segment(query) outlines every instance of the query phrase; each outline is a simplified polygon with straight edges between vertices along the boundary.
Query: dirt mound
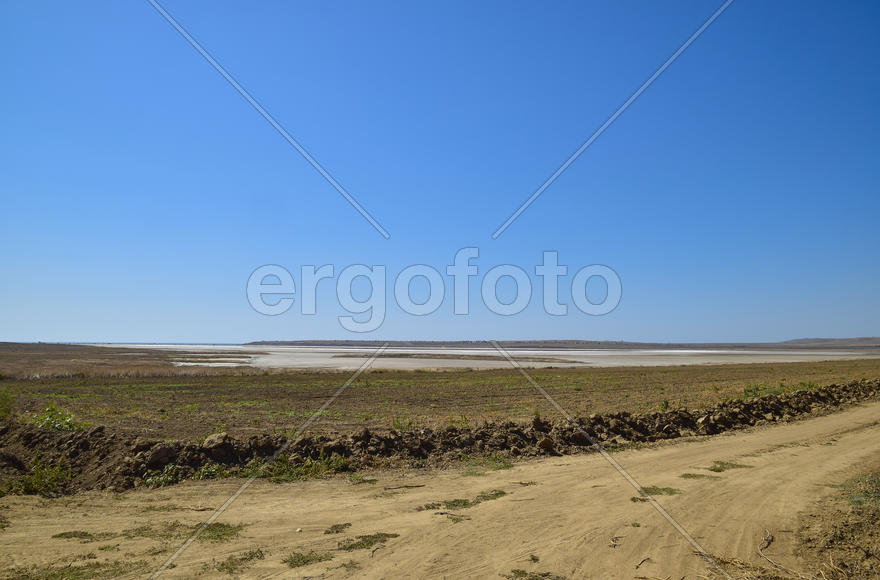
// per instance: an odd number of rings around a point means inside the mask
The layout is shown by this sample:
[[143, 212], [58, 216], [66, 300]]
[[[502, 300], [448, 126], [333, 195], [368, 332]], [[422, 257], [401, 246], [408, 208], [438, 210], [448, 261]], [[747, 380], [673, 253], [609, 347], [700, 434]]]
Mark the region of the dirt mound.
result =
[[[377, 433], [365, 429], [353, 434], [330, 436], [307, 436], [290, 445], [284, 456], [287, 466], [331, 458], [344, 458], [344, 469], [402, 464], [440, 465], [466, 454], [500, 453], [514, 457], [574, 453], [589, 450], [590, 441], [584, 432], [603, 444], [613, 446], [656, 441], [694, 435], [710, 435], [737, 428], [787, 421], [803, 416], [824, 414], [848, 405], [880, 396], [880, 380], [864, 380], [841, 385], [833, 385], [746, 400], [729, 401], [705, 410], [681, 409], [643, 414], [615, 413], [577, 418], [577, 426], [566, 421], [548, 421], [536, 416], [528, 425], [510, 422], [488, 423], [472, 428], [453, 427]], [[253, 473], [254, 467], [288, 442], [283, 435], [253, 436], [243, 441], [218, 432], [199, 443], [149, 440], [108, 433], [101, 425], [87, 430], [55, 431], [15, 422], [0, 423], [0, 489], [32, 493], [61, 493], [87, 489], [125, 489], [148, 483], [163, 485], [192, 477], [202, 478]]]

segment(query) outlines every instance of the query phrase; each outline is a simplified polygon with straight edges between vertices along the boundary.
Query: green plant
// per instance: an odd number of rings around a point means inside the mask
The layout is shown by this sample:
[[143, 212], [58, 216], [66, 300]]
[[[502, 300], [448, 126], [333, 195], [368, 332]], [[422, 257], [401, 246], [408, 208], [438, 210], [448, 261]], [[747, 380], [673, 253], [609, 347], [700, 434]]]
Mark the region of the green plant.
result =
[[669, 408], [669, 401], [665, 399], [660, 403], [659, 408], [660, 412], [666, 412]]
[[231, 555], [223, 561], [214, 565], [217, 570], [224, 573], [232, 575], [240, 572], [255, 560], [261, 560], [266, 556], [260, 548], [252, 550], [236, 555]]
[[324, 477], [337, 473], [352, 471], [350, 460], [345, 457], [334, 455], [329, 457], [322, 455], [317, 459], [306, 458], [300, 462], [292, 461], [288, 456], [283, 455], [260, 471], [260, 476], [277, 483], [288, 482]]
[[867, 505], [874, 506], [880, 505], [880, 478], [875, 473], [850, 480], [848, 483], [838, 487], [851, 491], [844, 498], [853, 506], [863, 506]]
[[464, 509], [472, 507], [484, 502], [494, 500], [507, 495], [506, 491], [495, 489], [490, 491], [480, 493], [473, 500], [457, 498], [458, 499], [445, 500], [441, 502], [432, 502], [424, 505], [423, 509], [429, 510], [438, 509], [442, 506], [446, 509], [452, 510], [457, 509]]
[[505, 455], [497, 452], [490, 453], [492, 454], [481, 456], [473, 456], [463, 455], [463, 459], [472, 466], [477, 466], [494, 471], [510, 469], [514, 466], [511, 459]]
[[499, 575], [510, 580], [566, 580], [565, 577], [553, 574], [549, 572], [530, 572], [520, 569], [514, 569], [508, 574], [501, 574]]
[[192, 476], [192, 480], [205, 480], [228, 477], [228, 472], [222, 465], [216, 464], [205, 464], [198, 469]]
[[453, 427], [466, 428], [470, 428], [470, 422], [467, 416], [460, 414], [458, 419], [453, 415], [449, 415], [447, 418], [448, 424]]
[[679, 477], [686, 479], [719, 479], [718, 476], [708, 475], [710, 474], [688, 473], [682, 473]]
[[221, 542], [225, 542], [237, 537], [242, 529], [245, 527], [245, 524], [237, 524], [215, 523], [217, 522], [206, 525], [198, 539], [202, 541]]
[[714, 461], [712, 466], [705, 469], [714, 472], [723, 472], [732, 469], [751, 468], [752, 466], [748, 465], [733, 463], [735, 462], [719, 461]]
[[81, 543], [88, 543], [96, 541], [100, 541], [112, 538], [116, 536], [116, 534], [109, 532], [102, 532], [95, 534], [81, 530], [74, 530], [72, 531], [62, 532], [52, 536], [52, 538], [63, 539], [76, 539], [81, 541]]
[[353, 473], [349, 476], [349, 480], [352, 485], [373, 484], [377, 483], [378, 479], [374, 478], [368, 478], [358, 473]]
[[129, 559], [116, 561], [93, 561], [83, 565], [73, 565], [69, 563], [59, 566], [52, 565], [15, 568], [7, 571], [10, 578], [18, 578], [24, 580], [82, 580], [102, 578], [114, 578], [126, 575], [136, 570], [144, 570], [149, 564], [145, 560], [133, 561]]
[[294, 568], [300, 567], [315, 563], [331, 560], [334, 556], [330, 553], [319, 553], [311, 550], [309, 553], [298, 552], [294, 552], [282, 560], [282, 562], [288, 564], [289, 567]]
[[344, 569], [347, 571], [352, 572], [360, 569], [360, 564], [353, 560], [349, 560], [343, 563], [339, 567]]
[[54, 403], [50, 403], [41, 413], [33, 414], [31, 418], [33, 424], [38, 427], [48, 429], [53, 429], [63, 431], [70, 431], [82, 429], [89, 425], [83, 422], [79, 422], [74, 419], [74, 415], [56, 407]]
[[0, 419], [7, 419], [12, 415], [15, 399], [13, 391], [8, 387], [0, 388]]
[[407, 417], [400, 417], [396, 416], [392, 418], [392, 429], [398, 432], [404, 432], [412, 430], [415, 424], [413, 420]]
[[317, 417], [327, 417], [335, 419], [343, 418], [343, 413], [338, 411], [331, 411], [324, 409], [316, 410], [297, 411], [295, 410], [287, 412], [287, 416], [295, 418], [309, 418], [313, 416]]
[[174, 463], [169, 463], [160, 470], [148, 470], [143, 476], [144, 482], [151, 487], [156, 488], [172, 485], [177, 483], [182, 479], [180, 470]]
[[25, 477], [13, 482], [7, 486], [6, 492], [18, 494], [52, 496], [63, 490], [70, 481], [72, 477], [70, 470], [66, 467], [64, 457], [59, 458], [55, 465], [45, 465], [37, 454], [30, 463], [31, 473]]
[[343, 540], [338, 543], [338, 549], [345, 551], [352, 551], [358, 549], [368, 549], [380, 543], [393, 538], [399, 537], [400, 534], [379, 532], [374, 534], [357, 536], [356, 538]]
[[329, 528], [324, 531], [324, 534], [335, 534], [342, 533], [346, 529], [351, 526], [351, 523], [346, 522], [346, 523], [333, 524]]
[[673, 495], [681, 493], [681, 490], [674, 488], [668, 487], [648, 486], [643, 488], [644, 493], [651, 496], [658, 495]]

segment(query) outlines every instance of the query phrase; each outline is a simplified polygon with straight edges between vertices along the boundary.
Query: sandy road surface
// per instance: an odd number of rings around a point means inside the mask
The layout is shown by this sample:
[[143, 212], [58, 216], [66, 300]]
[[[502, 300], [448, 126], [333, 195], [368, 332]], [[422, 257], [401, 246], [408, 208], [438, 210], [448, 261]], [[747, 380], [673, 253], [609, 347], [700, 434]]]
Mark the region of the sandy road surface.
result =
[[[259, 547], [266, 556], [241, 572], [240, 577], [285, 578], [495, 578], [514, 569], [551, 573], [571, 578], [698, 577], [707, 573], [705, 562], [693, 554], [691, 547], [649, 504], [631, 501], [635, 490], [598, 455], [547, 458], [476, 476], [457, 472], [374, 473], [377, 483], [358, 485], [339, 479], [280, 485], [257, 481], [217, 521], [248, 524], [237, 539], [227, 543], [196, 542], [162, 577], [224, 576], [210, 567], [228, 556]], [[673, 487], [682, 493], [656, 498], [709, 552], [759, 562], [756, 549], [766, 528], [777, 538], [767, 554], [789, 567], [801, 566], [793, 554], [798, 513], [833, 490], [829, 487], [880, 456], [880, 403], [869, 403], [829, 416], [789, 424], [614, 454], [615, 458], [644, 486]], [[241, 483], [241, 479], [210, 482], [191, 482], [170, 488], [137, 491], [119, 495], [95, 492], [53, 500], [25, 497], [3, 498], [10, 527], [0, 535], [0, 566], [47, 564], [77, 554], [98, 553], [100, 559], [144, 560], [155, 567], [182, 543], [182, 539], [120, 538], [85, 544], [50, 537], [63, 531], [118, 532], [132, 527], [176, 520], [197, 524], [212, 512], [199, 510], [219, 506]], [[426, 503], [469, 497], [494, 488], [508, 494], [469, 508], [448, 510], [470, 518], [455, 524], [437, 509], [415, 510]], [[399, 533], [372, 554], [370, 550], [336, 551], [338, 540], [378, 532]], [[292, 570], [280, 561], [292, 551], [333, 552], [334, 559]], [[704, 469], [716, 461], [731, 461], [752, 466], [715, 473]], [[329, 525], [347, 522], [353, 524], [342, 534], [324, 534]], [[683, 479], [682, 473], [708, 474], [717, 478]], [[152, 556], [147, 551], [164, 545], [170, 551]], [[117, 551], [96, 551], [100, 545], [120, 545]], [[167, 511], [156, 511], [156, 506], [170, 506]]]

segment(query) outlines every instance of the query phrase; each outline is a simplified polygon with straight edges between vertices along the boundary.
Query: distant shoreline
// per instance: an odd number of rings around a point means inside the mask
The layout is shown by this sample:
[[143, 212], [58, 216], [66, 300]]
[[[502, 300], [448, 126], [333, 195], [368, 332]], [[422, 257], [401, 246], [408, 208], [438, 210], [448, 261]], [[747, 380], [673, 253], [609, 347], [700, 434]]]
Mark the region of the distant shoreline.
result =
[[[683, 350], [697, 349], [736, 350], [745, 349], [752, 350], [809, 349], [827, 349], [880, 348], [880, 337], [861, 337], [837, 339], [820, 338], [798, 339], [776, 342], [685, 342], [681, 343], [614, 341], [565, 340], [511, 340], [497, 341], [502, 347], [511, 349], [598, 350]], [[371, 340], [298, 340], [294, 341], [255, 341], [242, 344], [245, 346], [292, 347], [343, 347], [377, 348], [385, 343], [390, 347], [450, 349], [466, 348], [471, 349], [494, 349], [488, 341], [393, 341]]]

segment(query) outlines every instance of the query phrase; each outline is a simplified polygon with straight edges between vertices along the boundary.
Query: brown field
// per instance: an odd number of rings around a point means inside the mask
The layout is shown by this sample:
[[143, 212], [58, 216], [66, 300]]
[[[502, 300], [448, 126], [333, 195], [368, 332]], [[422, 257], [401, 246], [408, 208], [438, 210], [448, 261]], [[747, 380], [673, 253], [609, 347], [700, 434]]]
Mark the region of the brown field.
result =
[[[50, 378], [8, 378], [0, 383], [14, 393], [17, 410], [33, 414], [52, 404], [74, 414], [80, 420], [122, 431], [159, 438], [198, 439], [222, 430], [237, 436], [288, 431], [301, 423], [350, 377], [348, 372], [269, 372], [251, 368], [175, 367], [167, 361], [181, 353], [68, 346], [21, 345], [14, 348], [0, 348], [0, 372], [10, 377], [41, 376]], [[807, 384], [824, 385], [880, 376], [880, 358], [846, 361], [611, 368], [533, 368], [529, 372], [570, 414], [582, 416], [619, 411], [645, 412], [666, 408], [699, 408], [742, 397], [747, 387], [773, 393]], [[473, 425], [492, 420], [526, 421], [536, 415], [555, 417], [556, 412], [515, 369], [488, 370], [407, 371], [371, 370], [364, 372], [333, 405], [324, 411], [312, 427], [313, 432], [348, 432], [365, 426], [373, 430], [418, 426]]]

